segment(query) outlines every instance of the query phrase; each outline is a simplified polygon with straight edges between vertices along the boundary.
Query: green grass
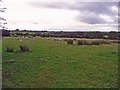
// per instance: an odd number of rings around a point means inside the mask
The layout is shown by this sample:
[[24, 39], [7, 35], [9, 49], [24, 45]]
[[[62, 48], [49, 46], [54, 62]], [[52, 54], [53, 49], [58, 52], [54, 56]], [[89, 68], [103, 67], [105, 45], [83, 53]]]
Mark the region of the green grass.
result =
[[[77, 45], [67, 45], [65, 41], [54, 41], [54, 39], [38, 38], [20, 39], [22, 39], [22, 43], [17, 39], [21, 37], [12, 38], [8, 37], [9, 38], [3, 38], [3, 68], [3, 87], [6, 88], [10, 88], [8, 87], [15, 88], [43, 88], [41, 87], [50, 88], [114, 88], [118, 87], [118, 44], [102, 45], [83, 46]], [[21, 53], [23, 52], [17, 52], [20, 50], [18, 46], [22, 44], [26, 44], [29, 47], [31, 51], [29, 52]], [[5, 52], [5, 50], [7, 46], [15, 48], [15, 52], [11, 53], [12, 52]], [[13, 63], [5, 63], [6, 60], [15, 60], [15, 62]]]

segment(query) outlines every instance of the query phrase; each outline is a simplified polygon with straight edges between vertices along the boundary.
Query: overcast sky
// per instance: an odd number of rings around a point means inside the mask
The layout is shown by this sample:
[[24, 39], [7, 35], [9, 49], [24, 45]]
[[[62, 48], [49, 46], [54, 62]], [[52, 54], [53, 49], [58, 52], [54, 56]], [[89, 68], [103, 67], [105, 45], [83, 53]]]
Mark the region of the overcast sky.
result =
[[[11, 29], [17, 29], [41, 30], [46, 30], [53, 31], [51, 30], [58, 31], [66, 30], [69, 31], [85, 31], [83, 30], [92, 31], [116, 31], [119, 29], [117, 28], [118, 22], [118, 3], [116, 2], [97, 2], [98, 0], [95, 2], [94, 2], [91, 0], [91, 2], [82, 2], [79, 0], [63, 1], [61, 0], [60, 2], [53, 0], [48, 0], [50, 1], [44, 0], [4, 0], [3, 5], [8, 8], [7, 9], [5, 13], [3, 15], [6, 19], [8, 24], [7, 25], [8, 28]], [[105, 0], [107, 1], [109, 0]]]

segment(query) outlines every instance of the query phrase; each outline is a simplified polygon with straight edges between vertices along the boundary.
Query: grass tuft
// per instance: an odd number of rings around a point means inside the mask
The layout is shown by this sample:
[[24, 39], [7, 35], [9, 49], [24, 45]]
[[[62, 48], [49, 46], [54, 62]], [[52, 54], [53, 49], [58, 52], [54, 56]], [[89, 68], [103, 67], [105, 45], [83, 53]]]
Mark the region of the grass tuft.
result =
[[29, 50], [28, 46], [24, 45], [20, 45], [20, 51], [23, 52], [28, 52]]
[[9, 47], [7, 47], [6, 52], [14, 52], [14, 49]]

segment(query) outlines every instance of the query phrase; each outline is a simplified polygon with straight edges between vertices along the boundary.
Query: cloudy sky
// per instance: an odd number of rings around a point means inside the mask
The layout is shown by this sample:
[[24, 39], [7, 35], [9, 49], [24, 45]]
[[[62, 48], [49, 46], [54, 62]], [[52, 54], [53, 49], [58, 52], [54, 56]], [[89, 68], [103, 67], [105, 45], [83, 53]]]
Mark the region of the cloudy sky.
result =
[[[96, 2], [91, 0], [87, 1], [87, 0], [83, 2], [79, 0], [69, 0], [71, 1], [66, 0], [58, 2], [58, 0], [35, 0], [4, 0], [3, 4], [2, 5], [6, 7], [7, 7], [7, 9], [5, 13], [2, 13], [2, 17], [3, 15], [6, 19], [8, 24], [6, 26], [10, 29], [22, 29], [22, 30], [26, 29], [33, 30], [39, 30], [58, 31], [63, 31], [61, 30], [70, 31], [82, 31], [86, 30], [87, 31], [117, 31], [118, 29], [118, 2], [104, 2], [100, 2], [97, 0]], [[109, 0], [105, 0], [107, 1]]]

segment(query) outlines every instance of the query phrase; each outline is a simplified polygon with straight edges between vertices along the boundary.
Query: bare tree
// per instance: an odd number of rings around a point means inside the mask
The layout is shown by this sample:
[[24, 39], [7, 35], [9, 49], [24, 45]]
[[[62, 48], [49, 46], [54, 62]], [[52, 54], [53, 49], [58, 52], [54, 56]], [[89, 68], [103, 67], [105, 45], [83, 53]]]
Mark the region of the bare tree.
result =
[[[5, 27], [5, 24], [7, 24], [6, 19], [2, 16], [0, 16], [0, 30], [5, 29], [7, 29], [7, 27]], [[1, 6], [3, 2], [4, 1], [0, 0], [0, 12], [1, 14], [5, 12], [5, 8], [6, 10], [7, 8]]]

